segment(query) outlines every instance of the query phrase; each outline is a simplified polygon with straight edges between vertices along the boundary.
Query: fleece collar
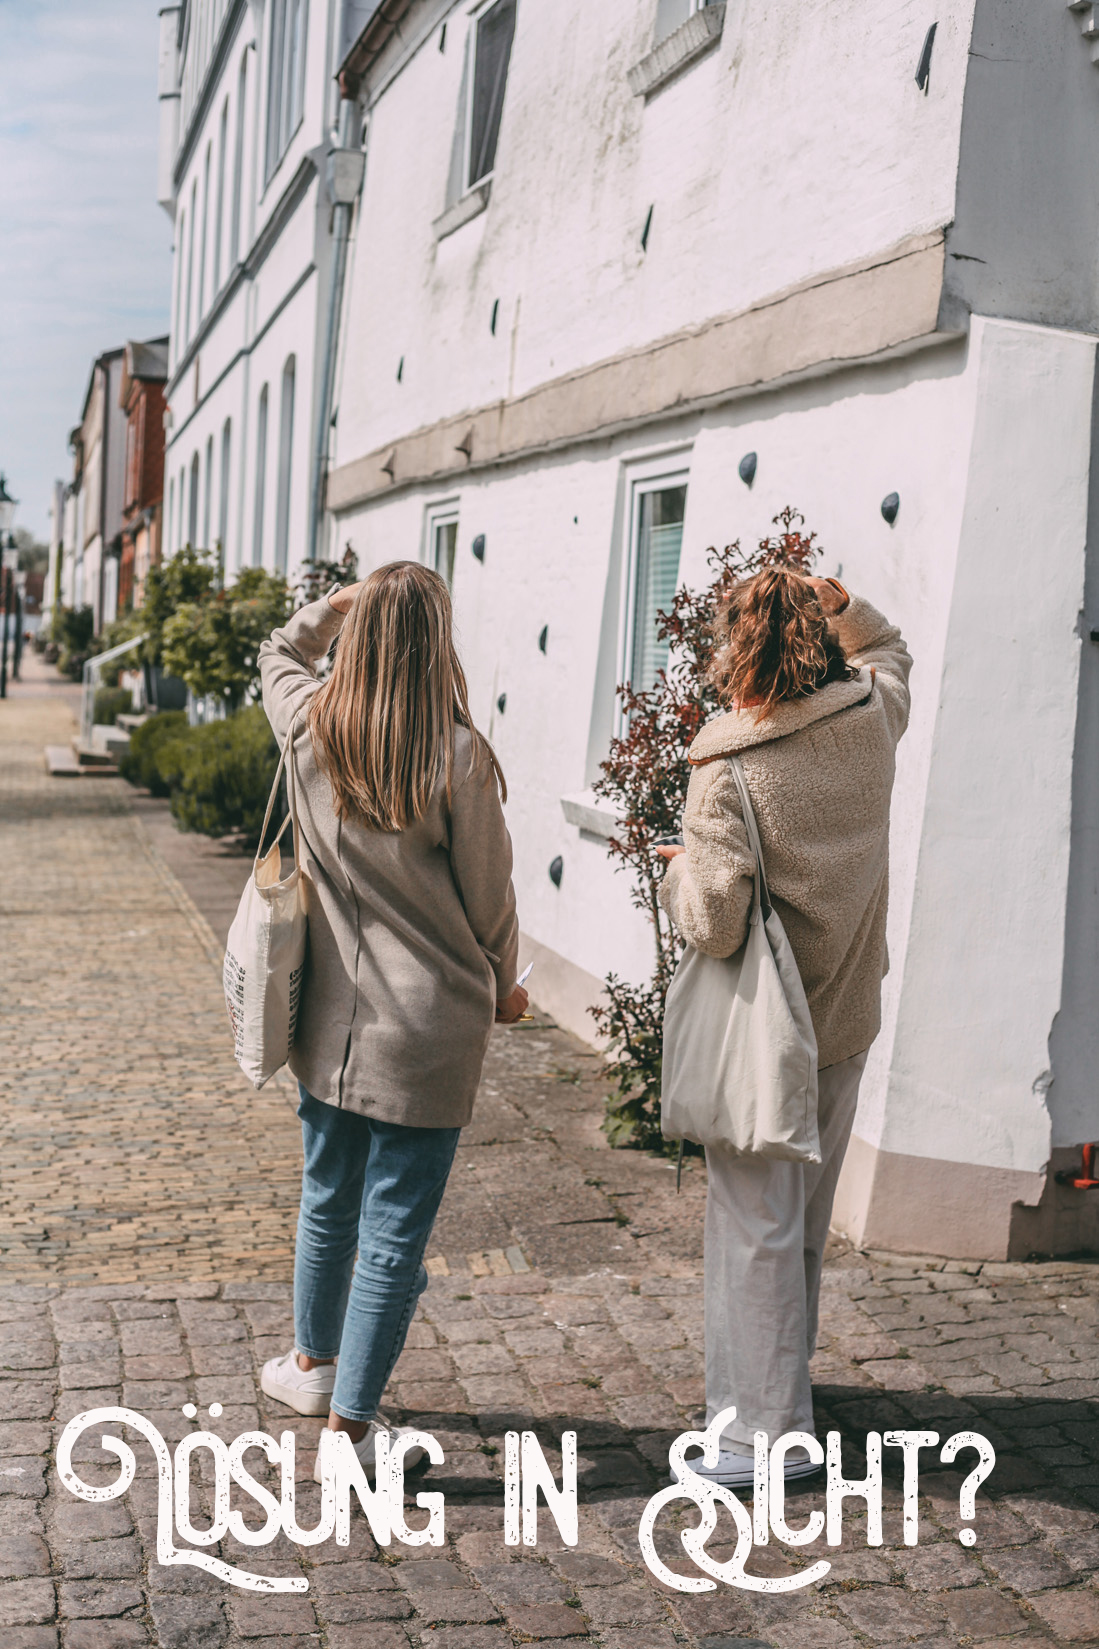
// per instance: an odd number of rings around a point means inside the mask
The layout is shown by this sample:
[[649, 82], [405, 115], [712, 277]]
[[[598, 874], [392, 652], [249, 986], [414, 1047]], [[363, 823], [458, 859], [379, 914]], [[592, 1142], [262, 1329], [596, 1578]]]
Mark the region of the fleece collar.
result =
[[868, 698], [873, 690], [875, 672], [869, 667], [863, 667], [856, 678], [849, 681], [833, 682], [804, 698], [780, 703], [772, 714], [760, 722], [752, 709], [733, 710], [716, 717], [701, 729], [689, 748], [688, 757], [691, 765], [703, 765], [716, 759], [731, 755], [744, 748], [779, 739]]

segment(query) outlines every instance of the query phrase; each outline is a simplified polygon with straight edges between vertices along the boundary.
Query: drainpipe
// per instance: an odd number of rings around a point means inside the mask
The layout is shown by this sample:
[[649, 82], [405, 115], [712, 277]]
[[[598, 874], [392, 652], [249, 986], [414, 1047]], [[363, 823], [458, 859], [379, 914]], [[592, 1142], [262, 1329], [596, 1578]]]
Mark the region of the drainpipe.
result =
[[340, 100], [336, 147], [327, 153], [326, 182], [329, 199], [333, 202], [332, 253], [325, 319], [321, 378], [315, 427], [308, 537], [308, 556], [315, 560], [320, 557], [327, 474], [330, 428], [334, 397], [340, 317], [353, 212], [362, 185], [365, 157], [362, 148], [354, 146], [357, 117], [358, 78], [346, 70], [339, 75]]

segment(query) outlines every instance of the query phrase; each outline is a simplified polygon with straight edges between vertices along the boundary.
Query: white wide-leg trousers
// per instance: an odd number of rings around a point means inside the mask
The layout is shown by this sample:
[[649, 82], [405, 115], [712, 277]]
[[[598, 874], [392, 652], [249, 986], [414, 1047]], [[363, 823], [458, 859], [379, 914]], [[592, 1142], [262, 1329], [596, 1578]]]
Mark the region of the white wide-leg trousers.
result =
[[751, 1453], [754, 1431], [767, 1431], [770, 1441], [791, 1430], [814, 1432], [809, 1362], [815, 1348], [821, 1268], [836, 1187], [854, 1119], [860, 1080], [868, 1056], [865, 1052], [820, 1071], [818, 1124], [823, 1161], [818, 1165], [739, 1155], [717, 1148], [707, 1148], [708, 1191], [705, 1226], [705, 1352], [707, 1424], [723, 1409], [736, 1405], [737, 1420], [723, 1432], [722, 1447]]

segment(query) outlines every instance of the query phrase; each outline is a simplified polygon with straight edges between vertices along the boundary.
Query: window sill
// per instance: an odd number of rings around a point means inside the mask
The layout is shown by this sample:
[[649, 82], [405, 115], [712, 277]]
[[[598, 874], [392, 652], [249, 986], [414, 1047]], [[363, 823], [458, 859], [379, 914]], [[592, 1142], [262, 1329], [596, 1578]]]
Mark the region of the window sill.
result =
[[491, 179], [481, 182], [433, 221], [432, 227], [436, 241], [442, 240], [479, 215], [488, 207], [491, 191]]
[[563, 814], [568, 823], [579, 828], [583, 835], [609, 841], [622, 827], [613, 807], [589, 790], [560, 798]]
[[634, 95], [647, 98], [671, 79], [684, 67], [710, 50], [721, 39], [726, 9], [724, 0], [704, 6], [628, 71], [628, 83]]

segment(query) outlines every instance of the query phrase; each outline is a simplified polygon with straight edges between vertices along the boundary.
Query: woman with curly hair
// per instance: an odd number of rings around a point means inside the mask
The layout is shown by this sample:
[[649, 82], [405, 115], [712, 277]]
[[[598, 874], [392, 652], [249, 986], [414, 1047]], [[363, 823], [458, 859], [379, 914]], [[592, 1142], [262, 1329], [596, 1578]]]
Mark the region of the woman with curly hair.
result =
[[[691, 776], [684, 819], [684, 846], [659, 849], [670, 862], [660, 893], [662, 906], [688, 944], [713, 957], [731, 957], [746, 941], [756, 870], [729, 756], [738, 756], [758, 824], [769, 890], [801, 972], [818, 1046], [820, 1164], [807, 1164], [707, 1147], [708, 1188], [705, 1239], [706, 1420], [735, 1405], [737, 1418], [724, 1434], [716, 1467], [694, 1469], [725, 1484], [752, 1484], [754, 1433], [814, 1432], [809, 1363], [815, 1346], [821, 1268], [835, 1191], [853, 1123], [861, 1074], [880, 1023], [880, 986], [885, 971], [890, 802], [897, 744], [908, 724], [911, 659], [898, 629], [833, 579], [810, 578], [773, 566], [736, 586], [717, 617], [713, 674], [725, 711], [705, 725], [690, 747]], [[814, 1470], [803, 1448], [786, 1456], [788, 1477]]]

